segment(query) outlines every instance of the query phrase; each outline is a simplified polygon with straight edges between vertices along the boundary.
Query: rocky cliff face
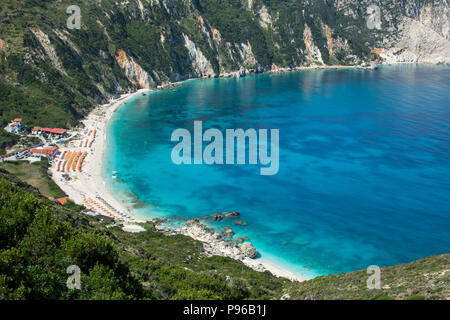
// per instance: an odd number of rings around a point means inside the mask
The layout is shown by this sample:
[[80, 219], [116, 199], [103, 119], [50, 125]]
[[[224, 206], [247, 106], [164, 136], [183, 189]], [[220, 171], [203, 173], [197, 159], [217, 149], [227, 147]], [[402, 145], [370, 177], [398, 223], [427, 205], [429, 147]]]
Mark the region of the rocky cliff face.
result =
[[185, 42], [185, 46], [188, 52], [188, 63], [192, 67], [193, 73], [189, 77], [203, 77], [205, 76], [210, 77], [215, 75], [215, 71], [214, 71], [210, 61], [206, 57], [193, 41], [191, 41], [187, 35], [183, 34], [183, 37]]
[[330, 0], [324, 1], [290, 0], [132, 0], [125, 1], [107, 0], [100, 1], [80, 0], [78, 4], [81, 10], [81, 28], [72, 30], [67, 27], [67, 4], [63, 1], [47, 1], [39, 4], [28, 0], [4, 0], [1, 5], [0, 54], [3, 67], [0, 80], [8, 85], [30, 83], [29, 79], [13, 65], [18, 61], [38, 75], [33, 78], [37, 87], [47, 88], [67, 87], [71, 108], [83, 113], [80, 104], [103, 102], [113, 95], [142, 88], [152, 88], [164, 83], [196, 77], [240, 76], [252, 73], [319, 65], [358, 65], [372, 62], [409, 62], [450, 63], [450, 8], [448, 0]]
[[377, 42], [382, 50], [380, 55], [386, 63], [405, 62], [441, 63], [450, 64], [450, 8], [448, 0], [441, 0], [439, 1], [411, 1], [405, 2], [404, 6], [405, 14], [396, 16], [394, 12], [385, 9], [381, 13], [383, 20], [383, 27], [389, 32], [384, 40]]
[[125, 51], [121, 49], [119, 49], [115, 58], [118, 64], [124, 71], [125, 75], [129, 81], [139, 89], [147, 89], [155, 87], [156, 83], [152, 77], [137, 63], [135, 61], [132, 57], [129, 57]]

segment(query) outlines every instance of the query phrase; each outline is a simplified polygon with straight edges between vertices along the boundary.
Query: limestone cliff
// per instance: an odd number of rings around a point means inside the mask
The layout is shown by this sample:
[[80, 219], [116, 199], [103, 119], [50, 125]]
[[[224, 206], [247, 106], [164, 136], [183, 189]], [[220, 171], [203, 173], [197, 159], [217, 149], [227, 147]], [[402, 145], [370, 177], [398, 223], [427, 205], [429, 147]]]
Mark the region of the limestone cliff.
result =
[[129, 57], [125, 51], [120, 48], [117, 53], [116, 58], [118, 64], [124, 71], [127, 78], [139, 89], [147, 89], [156, 87], [156, 83], [150, 75], [137, 63], [135, 61], [132, 57]]
[[202, 52], [193, 41], [191, 41], [187, 35], [183, 34], [184, 39], [185, 41], [185, 45], [188, 51], [188, 58], [189, 62], [188, 63], [192, 66], [193, 70], [192, 77], [202, 77], [206, 76], [210, 77], [215, 75], [211, 62], [207, 60], [207, 59]]
[[450, 64], [450, 7], [447, 0], [431, 1], [421, 3], [412, 1], [405, 3], [405, 8], [406, 14], [397, 18], [393, 13], [386, 10], [382, 13], [385, 21], [384, 26], [389, 32], [386, 38], [381, 43], [380, 48], [384, 49], [381, 56], [386, 63], [405, 62], [441, 63]]

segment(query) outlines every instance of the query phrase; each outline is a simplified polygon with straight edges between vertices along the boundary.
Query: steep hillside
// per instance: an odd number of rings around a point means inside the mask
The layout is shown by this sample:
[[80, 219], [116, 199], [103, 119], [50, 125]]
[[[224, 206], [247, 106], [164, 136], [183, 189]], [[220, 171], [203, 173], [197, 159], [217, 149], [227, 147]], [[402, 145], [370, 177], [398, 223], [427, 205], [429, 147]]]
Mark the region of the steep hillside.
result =
[[[5, 299], [389, 299], [450, 299], [450, 255], [433, 256], [407, 264], [381, 269], [381, 290], [368, 290], [366, 284], [368, 276], [365, 270], [344, 274], [327, 276], [300, 283], [292, 283], [286, 279], [276, 278], [267, 272], [261, 273], [246, 267], [243, 263], [224, 257], [206, 255], [202, 243], [181, 235], [171, 236], [156, 231], [151, 223], [144, 224], [147, 231], [135, 234], [126, 233], [117, 227], [110, 227], [96, 218], [83, 215], [76, 211], [76, 206], [69, 208], [50, 201], [40, 195], [37, 190], [4, 171], [0, 170], [0, 300]], [[66, 270], [69, 265], [78, 265], [81, 270], [81, 290], [69, 290], [66, 285], [68, 276]]]
[[[283, 288], [289, 281], [285, 279], [278, 279], [268, 273], [259, 273], [232, 259], [218, 256], [208, 257], [203, 251], [202, 244], [182, 235], [170, 236], [155, 231], [152, 224], [144, 225], [148, 231], [135, 234], [126, 233], [117, 227], [111, 228], [97, 218], [83, 215], [73, 209], [55, 203], [40, 195], [37, 190], [0, 169], [0, 300], [7, 299], [278, 299], [283, 294]], [[66, 285], [68, 277], [66, 270], [70, 265], [77, 265], [81, 270], [81, 290], [69, 290]]]
[[373, 299], [430, 300], [437, 299], [450, 300], [450, 254], [432, 256], [406, 264], [397, 265], [392, 267], [382, 268], [380, 274], [380, 289], [367, 289], [367, 281], [371, 274], [367, 274], [367, 270], [362, 270], [349, 273], [319, 277], [291, 287], [289, 291], [291, 299], [311, 300], [320, 299], [358, 300], [362, 299], [367, 300]]
[[[63, 0], [2, 0], [0, 5], [0, 121], [2, 126], [15, 117], [22, 117], [28, 127], [37, 125], [71, 127], [97, 103], [104, 103], [114, 95], [188, 78], [224, 76], [233, 73], [244, 75], [249, 73], [314, 65], [358, 65], [374, 60], [443, 63], [449, 63], [449, 3], [444, 0], [370, 0], [330, 0], [326, 1], [288, 0], [131, 0], [127, 1], [105, 0], [99, 1], [83, 0], [77, 1], [81, 14], [81, 29], [68, 29], [67, 21], [70, 16], [66, 11], [73, 1]], [[0, 138], [2, 146], [15, 140], [2, 131]], [[371, 11], [371, 4], [376, 4], [380, 11]]]

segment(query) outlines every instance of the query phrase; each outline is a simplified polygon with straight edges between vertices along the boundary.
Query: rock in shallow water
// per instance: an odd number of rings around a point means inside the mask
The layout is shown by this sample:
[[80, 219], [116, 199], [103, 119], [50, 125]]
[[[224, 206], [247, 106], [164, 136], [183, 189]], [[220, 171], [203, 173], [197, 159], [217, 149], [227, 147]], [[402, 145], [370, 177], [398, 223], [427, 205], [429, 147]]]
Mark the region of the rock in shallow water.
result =
[[241, 215], [239, 214], [241, 213], [235, 211], [231, 212], [225, 213], [225, 217], [229, 218], [238, 217]]
[[239, 246], [243, 254], [247, 257], [252, 259], [256, 258], [257, 254], [257, 250], [256, 249], [251, 243], [247, 242], [245, 243], [241, 243]]
[[213, 215], [213, 220], [216, 221], [221, 221], [224, 217], [224, 215], [219, 213], [217, 213]]
[[226, 226], [224, 226], [225, 231], [224, 233], [227, 238], [231, 239], [234, 234], [233, 230], [230, 228]]

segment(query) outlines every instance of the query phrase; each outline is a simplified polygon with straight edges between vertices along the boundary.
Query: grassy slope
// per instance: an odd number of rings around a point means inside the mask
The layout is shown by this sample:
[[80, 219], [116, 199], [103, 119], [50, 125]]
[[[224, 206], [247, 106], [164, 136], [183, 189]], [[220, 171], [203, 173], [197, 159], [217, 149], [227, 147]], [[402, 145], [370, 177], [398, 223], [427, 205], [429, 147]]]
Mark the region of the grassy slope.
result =
[[450, 299], [450, 254], [432, 256], [405, 264], [398, 265], [381, 269], [381, 289], [368, 290], [366, 282], [369, 276], [366, 270], [362, 270], [349, 273], [319, 277], [290, 288], [289, 293], [293, 299], [446, 299]]
[[41, 194], [46, 197], [52, 197], [57, 198], [64, 197], [65, 193], [57, 186], [55, 182], [48, 178], [48, 174], [47, 172], [48, 166], [47, 159], [42, 160], [31, 164], [27, 161], [4, 162], [0, 162], [0, 169], [3, 169], [16, 176], [25, 182], [38, 189]]

